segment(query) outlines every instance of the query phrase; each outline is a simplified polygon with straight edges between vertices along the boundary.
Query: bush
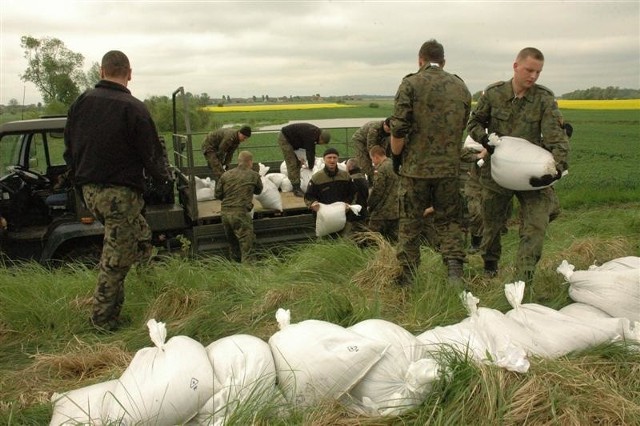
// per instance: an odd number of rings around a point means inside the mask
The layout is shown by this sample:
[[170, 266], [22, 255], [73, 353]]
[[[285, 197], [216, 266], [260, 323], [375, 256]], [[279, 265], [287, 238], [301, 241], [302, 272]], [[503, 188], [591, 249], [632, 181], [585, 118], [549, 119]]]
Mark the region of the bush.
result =
[[377, 103], [370, 103], [369, 106], [369, 108], [379, 108], [379, 104]]

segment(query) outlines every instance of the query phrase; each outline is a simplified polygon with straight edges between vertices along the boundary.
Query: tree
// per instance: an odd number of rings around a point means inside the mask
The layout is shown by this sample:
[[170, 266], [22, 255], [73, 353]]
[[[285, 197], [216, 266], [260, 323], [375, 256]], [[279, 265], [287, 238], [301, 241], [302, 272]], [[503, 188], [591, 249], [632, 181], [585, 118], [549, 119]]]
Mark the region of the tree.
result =
[[84, 59], [83, 54], [75, 53], [68, 49], [60, 39], [47, 37], [39, 39], [29, 36], [22, 36], [21, 41], [21, 46], [25, 51], [25, 57], [28, 61], [28, 67], [20, 77], [25, 82], [32, 82], [41, 93], [44, 103], [48, 104], [56, 101], [68, 106], [73, 102], [80, 92], [80, 88], [86, 85], [87, 77], [82, 70]]
[[101, 79], [101, 67], [98, 62], [94, 62], [86, 74], [86, 82], [84, 88], [87, 89], [93, 88]]

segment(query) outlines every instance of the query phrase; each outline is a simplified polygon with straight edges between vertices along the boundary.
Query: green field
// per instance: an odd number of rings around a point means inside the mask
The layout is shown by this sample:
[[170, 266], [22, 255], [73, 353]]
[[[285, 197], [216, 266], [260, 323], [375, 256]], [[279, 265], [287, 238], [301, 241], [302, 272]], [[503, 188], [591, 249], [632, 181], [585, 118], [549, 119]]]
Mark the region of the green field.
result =
[[[348, 241], [312, 242], [281, 250], [277, 256], [266, 252], [254, 265], [238, 265], [218, 257], [195, 260], [176, 256], [148, 267], [132, 270], [126, 281], [126, 300], [123, 313], [131, 322], [114, 335], [97, 334], [87, 323], [97, 270], [76, 263], [52, 271], [33, 264], [0, 266], [0, 425], [47, 425], [52, 415], [51, 394], [118, 378], [138, 350], [152, 345], [145, 324], [151, 318], [167, 323], [168, 337], [186, 335], [206, 345], [223, 337], [244, 333], [268, 340], [278, 329], [274, 314], [278, 308], [290, 309], [293, 323], [313, 318], [347, 327], [370, 318], [383, 318], [416, 335], [438, 326], [456, 324], [468, 316], [454, 292], [446, 285], [446, 271], [438, 254], [425, 246], [415, 286], [404, 293], [389, 282], [394, 260], [394, 248], [382, 242], [363, 249]], [[532, 357], [530, 370], [523, 374], [471, 362], [465, 354], [448, 354], [450, 377], [437, 383], [420, 407], [399, 417], [382, 419], [355, 416], [333, 402], [307, 409], [293, 408], [276, 400], [260, 406], [241, 405], [227, 425], [525, 425], [640, 425], [640, 346], [627, 342], [597, 346], [554, 359]], [[565, 258], [579, 270], [622, 256], [640, 256], [640, 124], [638, 111], [566, 111], [564, 115], [576, 128], [571, 143], [570, 174], [556, 185], [564, 212], [550, 225], [534, 283], [534, 302], [556, 309], [571, 303], [564, 278], [554, 270]], [[504, 238], [500, 274], [491, 280], [482, 277], [482, 259], [477, 255], [469, 256], [464, 275], [473, 294], [480, 299], [480, 305], [505, 312], [511, 309], [504, 295], [503, 285], [512, 282], [519, 226], [514, 220]], [[223, 123], [251, 122], [253, 116], [216, 117]], [[317, 115], [303, 118], [293, 111], [281, 119], [337, 118]], [[361, 117], [373, 116], [365, 105]], [[380, 117], [390, 113], [380, 104]], [[252, 137], [248, 147], [259, 142]]]

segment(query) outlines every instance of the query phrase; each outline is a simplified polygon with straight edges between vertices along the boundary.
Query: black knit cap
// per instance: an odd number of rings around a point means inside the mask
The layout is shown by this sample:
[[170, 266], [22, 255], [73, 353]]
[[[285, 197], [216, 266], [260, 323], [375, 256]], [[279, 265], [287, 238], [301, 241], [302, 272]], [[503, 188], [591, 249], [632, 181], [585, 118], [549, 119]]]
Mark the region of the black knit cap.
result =
[[251, 127], [248, 126], [244, 126], [239, 129], [239, 133], [240, 133], [246, 136], [246, 137], [250, 137], [252, 133]]
[[323, 156], [324, 157], [331, 154], [335, 154], [335, 155], [339, 156], [337, 149], [330, 147], [332, 148], [328, 148], [324, 151]]

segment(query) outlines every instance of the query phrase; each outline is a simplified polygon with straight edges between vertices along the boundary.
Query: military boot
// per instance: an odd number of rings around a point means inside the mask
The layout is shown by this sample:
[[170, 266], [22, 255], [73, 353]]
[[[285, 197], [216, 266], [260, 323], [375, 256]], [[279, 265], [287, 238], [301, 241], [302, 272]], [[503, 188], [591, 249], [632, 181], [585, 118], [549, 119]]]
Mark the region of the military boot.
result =
[[472, 235], [471, 240], [471, 244], [468, 250], [468, 253], [471, 254], [477, 253], [480, 249], [480, 244], [482, 240], [482, 236], [480, 236]]
[[498, 272], [498, 262], [494, 260], [485, 260], [484, 263], [484, 273], [486, 277], [492, 278], [496, 276]]
[[293, 195], [297, 197], [304, 197], [305, 194], [304, 193], [301, 188], [300, 184], [294, 184], [293, 187]]

